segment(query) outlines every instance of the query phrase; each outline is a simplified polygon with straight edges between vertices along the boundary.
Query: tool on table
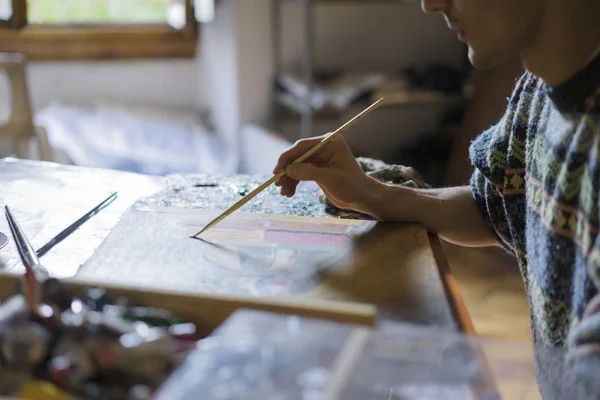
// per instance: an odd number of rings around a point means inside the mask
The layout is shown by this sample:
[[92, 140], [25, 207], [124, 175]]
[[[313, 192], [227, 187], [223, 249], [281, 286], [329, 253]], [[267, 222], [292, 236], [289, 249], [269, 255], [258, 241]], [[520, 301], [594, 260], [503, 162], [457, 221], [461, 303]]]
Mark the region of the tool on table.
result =
[[[211, 228], [233, 213], [269, 186], [285, 175], [285, 169], [259, 186], [221, 214], [216, 218], [210, 222], [199, 232], [191, 237], [194, 238]], [[368, 114], [381, 105], [383, 98], [381, 98], [335, 131], [328, 135], [320, 142], [297, 159], [293, 163], [301, 163], [313, 155], [332, 139], [340, 134]]]
[[44, 255], [56, 245], [73, 233], [78, 228], [104, 208], [114, 201], [117, 197], [117, 192], [114, 192], [107, 198], [91, 210], [76, 221], [66, 228], [53, 238], [46, 244], [39, 249], [38, 249], [36, 253], [38, 257], [42, 257]]
[[38, 312], [38, 310], [41, 283], [49, 277], [47, 270], [41, 265], [34, 249], [7, 204], [5, 207], [5, 215], [23, 265], [25, 267], [24, 282], [24, 288], [26, 292], [26, 296], [31, 307], [34, 311]]
[[40, 273], [48, 275], [44, 267], [41, 265], [38, 257], [32, 246], [8, 205], [5, 205], [5, 214], [18, 251], [19, 255], [24, 266], [27, 271], [35, 275], [39, 275]]

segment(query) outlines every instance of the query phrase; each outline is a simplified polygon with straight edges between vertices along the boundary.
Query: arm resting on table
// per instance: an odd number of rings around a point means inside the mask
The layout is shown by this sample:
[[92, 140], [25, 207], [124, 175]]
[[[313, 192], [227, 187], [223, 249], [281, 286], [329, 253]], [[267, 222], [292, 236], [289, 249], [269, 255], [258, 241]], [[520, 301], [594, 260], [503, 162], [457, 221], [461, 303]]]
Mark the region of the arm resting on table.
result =
[[379, 220], [386, 221], [419, 223], [425, 225], [428, 231], [438, 235], [446, 241], [459, 245], [473, 247], [499, 245], [493, 233], [487, 225], [473, 198], [471, 190], [468, 186], [437, 189], [417, 189], [385, 184], [372, 180], [364, 206], [368, 213]]

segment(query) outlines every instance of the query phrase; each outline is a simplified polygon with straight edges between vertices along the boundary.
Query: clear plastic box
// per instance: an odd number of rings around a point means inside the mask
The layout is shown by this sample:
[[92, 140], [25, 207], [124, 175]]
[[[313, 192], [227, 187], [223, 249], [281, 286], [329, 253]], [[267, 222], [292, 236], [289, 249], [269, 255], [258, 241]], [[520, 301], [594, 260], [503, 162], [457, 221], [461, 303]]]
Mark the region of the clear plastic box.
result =
[[162, 400], [234, 400], [249, 399], [272, 400], [342, 400], [375, 399], [385, 400], [482, 399], [541, 399], [536, 382], [531, 342], [515, 342], [465, 335], [454, 332], [406, 324], [386, 324], [373, 329], [318, 320], [251, 311], [238, 311], [208, 338], [200, 342], [198, 348], [161, 388], [155, 398]]

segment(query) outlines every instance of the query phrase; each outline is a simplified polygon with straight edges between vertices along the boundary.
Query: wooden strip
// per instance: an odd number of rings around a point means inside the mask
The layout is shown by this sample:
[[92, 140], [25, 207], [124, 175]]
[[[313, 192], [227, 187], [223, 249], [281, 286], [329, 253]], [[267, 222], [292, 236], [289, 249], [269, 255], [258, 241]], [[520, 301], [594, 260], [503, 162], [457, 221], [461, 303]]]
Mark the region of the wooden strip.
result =
[[27, 24], [26, 0], [13, 0], [19, 3], [9, 24], [12, 29], [0, 29], [0, 52], [10, 52], [23, 53], [31, 60], [143, 58], [151, 57], [190, 58], [195, 56], [198, 42], [198, 32], [196, 24], [190, 24], [180, 31], [163, 24], [123, 24], [47, 25], [41, 24], [31, 25]]
[[357, 364], [360, 356], [368, 341], [370, 333], [367, 329], [360, 328], [353, 330], [342, 351], [338, 356], [332, 369], [332, 375], [329, 379], [325, 391], [324, 400], [340, 400], [351, 376], [353, 371]]
[[[272, 214], [262, 214], [239, 211], [231, 218], [226, 219], [219, 224], [219, 229], [256, 230], [287, 231], [318, 233], [340, 235], [353, 235], [363, 234], [374, 228], [377, 222], [368, 220], [354, 220], [338, 218], [284, 215]], [[139, 205], [134, 205], [133, 208], [138, 211], [154, 214], [163, 214], [173, 219], [176, 224], [186, 228], [204, 224], [214, 217], [215, 213], [202, 210], [192, 210], [183, 208]]]
[[[429, 239], [436, 263], [440, 273], [449, 305], [462, 333], [468, 335], [477, 336], [475, 328], [455, 278], [452, 272], [448, 261], [439, 238], [437, 235], [429, 234]], [[487, 399], [502, 400], [501, 395], [497, 388], [496, 383], [486, 358], [480, 346], [475, 345], [474, 351], [479, 359], [482, 367], [482, 381], [471, 387], [472, 393], [475, 399]]]
[[292, 231], [286, 231], [282, 230], [278, 231], [272, 230], [266, 230], [264, 233], [264, 243], [291, 244], [301, 246], [313, 246], [336, 247], [342, 248], [351, 244], [351, 237], [344, 235], [336, 235], [320, 233], [311, 233]]
[[446, 295], [452, 312], [462, 332], [469, 335], [476, 335], [475, 329], [467, 308], [449, 264], [438, 236], [429, 234], [429, 240], [437, 266], [441, 276], [444, 289]]
[[12, 18], [11, 16], [9, 26], [12, 28], [17, 29], [21, 29], [27, 25], [27, 0], [12, 0]]
[[122, 41], [92, 42], [86, 44], [84, 41], [75, 41], [71, 43], [58, 43], [54, 45], [45, 44], [35, 41], [21, 41], [1, 36], [0, 41], [0, 52], [25, 54], [29, 60], [35, 61], [52, 60], [102, 60], [125, 59], [138, 59], [177, 58], [186, 59], [195, 57], [197, 45], [195, 40], [177, 39], [158, 40], [151, 43], [137, 44], [126, 40]]
[[196, 21], [195, 9], [195, 5], [193, 0], [186, 0], [185, 3], [186, 21], [186, 25], [187, 27], [191, 27], [196, 35], [198, 34], [199, 28], [199, 24], [197, 20]]
[[[205, 329], [199, 334], [208, 335], [238, 309], [248, 309], [299, 316], [310, 318], [316, 318], [340, 323], [353, 324], [369, 327], [375, 326], [376, 320], [376, 307], [371, 305], [349, 302], [298, 299], [275, 297], [268, 298], [218, 295], [140, 288], [135, 286], [106, 284], [101, 282], [86, 281], [75, 279], [61, 280], [71, 287], [77, 295], [81, 295], [85, 288], [94, 287], [100, 287], [105, 288], [112, 298], [127, 297], [131, 302], [142, 306], [168, 309], [183, 319], [194, 322]], [[15, 294], [20, 281], [20, 275], [0, 273], [0, 301], [4, 301], [8, 297]]]
[[[25, 29], [12, 33], [13, 37], [23, 40], [36, 40], [42, 43], [51, 43], [59, 41], [70, 42], [77, 40], [82, 40], [91, 41], [100, 39], [107, 40], [114, 40], [122, 38], [125, 36], [142, 41], [146, 40], [150, 36], [155, 39], [162, 37], [195, 37], [192, 27], [186, 27], [180, 30], [175, 29], [163, 24], [90, 24], [80, 25], [76, 24], [62, 25], [35, 24], [29, 26]], [[0, 37], [10, 36], [11, 32], [0, 32]]]

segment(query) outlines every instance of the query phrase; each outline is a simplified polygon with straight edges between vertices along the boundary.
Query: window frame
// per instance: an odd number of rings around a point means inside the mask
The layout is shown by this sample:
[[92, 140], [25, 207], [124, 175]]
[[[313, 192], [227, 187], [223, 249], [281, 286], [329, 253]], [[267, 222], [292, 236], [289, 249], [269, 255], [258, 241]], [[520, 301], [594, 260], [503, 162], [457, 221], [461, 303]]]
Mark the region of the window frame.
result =
[[194, 58], [198, 44], [198, 25], [194, 16], [193, 0], [185, 0], [186, 12], [186, 26], [180, 30], [172, 28], [165, 24], [83, 24], [61, 25], [27, 24], [27, 0], [12, 0], [13, 16], [7, 21], [2, 21], [0, 25], [0, 52], [21, 53], [31, 60], [102, 60], [158, 58]]

